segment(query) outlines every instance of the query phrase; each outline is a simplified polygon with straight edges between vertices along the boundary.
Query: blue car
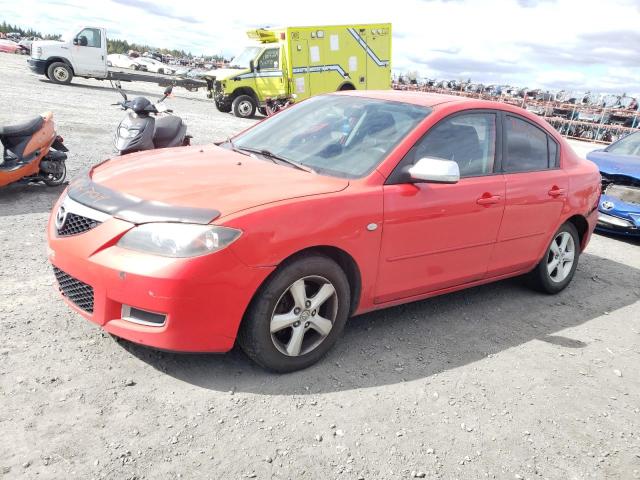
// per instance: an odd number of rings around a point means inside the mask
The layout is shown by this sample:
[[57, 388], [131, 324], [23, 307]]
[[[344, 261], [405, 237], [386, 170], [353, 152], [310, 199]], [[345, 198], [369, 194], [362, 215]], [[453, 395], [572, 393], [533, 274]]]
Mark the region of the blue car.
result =
[[605, 232], [640, 237], [640, 132], [636, 132], [622, 138], [603, 149], [590, 152], [586, 158], [597, 164], [602, 176], [602, 193], [599, 205], [599, 219], [596, 229]]

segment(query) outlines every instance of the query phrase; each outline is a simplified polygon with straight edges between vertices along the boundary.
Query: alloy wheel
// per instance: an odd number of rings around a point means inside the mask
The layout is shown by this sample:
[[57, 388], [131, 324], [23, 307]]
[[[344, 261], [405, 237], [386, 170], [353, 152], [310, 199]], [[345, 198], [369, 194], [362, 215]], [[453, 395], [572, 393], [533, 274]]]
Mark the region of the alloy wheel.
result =
[[280, 352], [288, 356], [299, 356], [307, 354], [317, 348], [331, 332], [338, 313], [338, 298], [335, 287], [326, 278], [319, 276], [308, 276], [300, 279], [291, 284], [280, 297], [271, 316], [270, 326], [271, 338], [273, 343]]
[[554, 282], [559, 283], [566, 279], [571, 272], [575, 258], [575, 243], [573, 237], [569, 232], [563, 231], [558, 234], [551, 243], [547, 257], [547, 271], [550, 278]]

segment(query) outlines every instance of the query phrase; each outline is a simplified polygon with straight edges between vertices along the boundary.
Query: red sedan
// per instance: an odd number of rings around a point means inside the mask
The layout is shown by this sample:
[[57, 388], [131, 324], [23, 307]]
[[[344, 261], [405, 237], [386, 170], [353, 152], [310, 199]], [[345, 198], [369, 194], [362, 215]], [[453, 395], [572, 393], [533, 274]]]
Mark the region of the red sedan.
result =
[[177, 148], [136, 153], [102, 163], [69, 186], [55, 206], [48, 226], [49, 254], [62, 295], [74, 310], [116, 336], [161, 349], [192, 352], [226, 352], [238, 341], [247, 355], [264, 367], [281, 372], [304, 368], [319, 360], [336, 341], [350, 316], [523, 274], [540, 290], [556, 294], [568, 285], [596, 224], [601, 177], [595, 165], [578, 157], [559, 134], [543, 120], [519, 108], [500, 103], [429, 94], [387, 91], [383, 92], [346, 92], [315, 97], [290, 108], [219, 145]]
[[0, 52], [11, 53], [18, 53], [21, 48], [18, 43], [11, 41], [13, 40], [0, 39]]

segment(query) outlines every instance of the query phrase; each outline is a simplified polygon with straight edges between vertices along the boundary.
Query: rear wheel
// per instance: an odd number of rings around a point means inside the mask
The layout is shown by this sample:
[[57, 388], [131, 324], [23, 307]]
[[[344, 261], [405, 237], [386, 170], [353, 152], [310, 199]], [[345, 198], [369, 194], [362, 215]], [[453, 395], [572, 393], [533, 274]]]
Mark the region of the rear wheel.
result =
[[54, 62], [49, 66], [47, 71], [49, 79], [55, 83], [62, 84], [69, 84], [73, 77], [73, 73], [70, 67], [66, 64], [62, 62]]
[[265, 368], [279, 372], [289, 372], [305, 368], [315, 363], [335, 344], [343, 329], [348, 316], [350, 301], [350, 288], [345, 274], [338, 264], [329, 258], [321, 255], [305, 255], [279, 269], [258, 292], [247, 312], [238, 338], [240, 346], [251, 359]]
[[580, 243], [578, 233], [574, 225], [568, 222], [562, 225], [553, 238], [543, 258], [529, 276], [533, 287], [546, 293], [554, 294], [560, 292], [571, 282], [578, 264]]
[[66, 166], [65, 162], [60, 162], [58, 170], [56, 173], [45, 174], [43, 181], [47, 186], [58, 186], [62, 184], [65, 180], [67, 171], [66, 170]]
[[240, 95], [234, 99], [232, 103], [232, 109], [235, 116], [241, 118], [250, 118], [254, 116], [257, 108], [256, 102], [251, 96], [247, 95]]

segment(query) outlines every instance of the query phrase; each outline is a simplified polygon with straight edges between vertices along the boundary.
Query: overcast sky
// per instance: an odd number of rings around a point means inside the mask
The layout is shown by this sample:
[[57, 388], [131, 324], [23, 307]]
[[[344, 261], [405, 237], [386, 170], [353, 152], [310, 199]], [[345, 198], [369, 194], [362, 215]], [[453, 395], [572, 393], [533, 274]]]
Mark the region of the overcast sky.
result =
[[21, 0], [4, 4], [0, 18], [49, 33], [65, 32], [72, 24], [88, 24], [106, 27], [110, 36], [160, 47], [174, 47], [206, 54], [222, 53], [230, 57], [247, 43], [245, 29], [261, 26], [389, 22], [393, 24], [393, 68], [397, 73], [416, 69], [421, 76], [442, 79], [466, 79], [486, 83], [504, 83], [532, 88], [567, 89], [635, 93], [640, 93], [640, 0], [364, 0], [274, 1], [110, 0], [86, 1], [74, 0]]

